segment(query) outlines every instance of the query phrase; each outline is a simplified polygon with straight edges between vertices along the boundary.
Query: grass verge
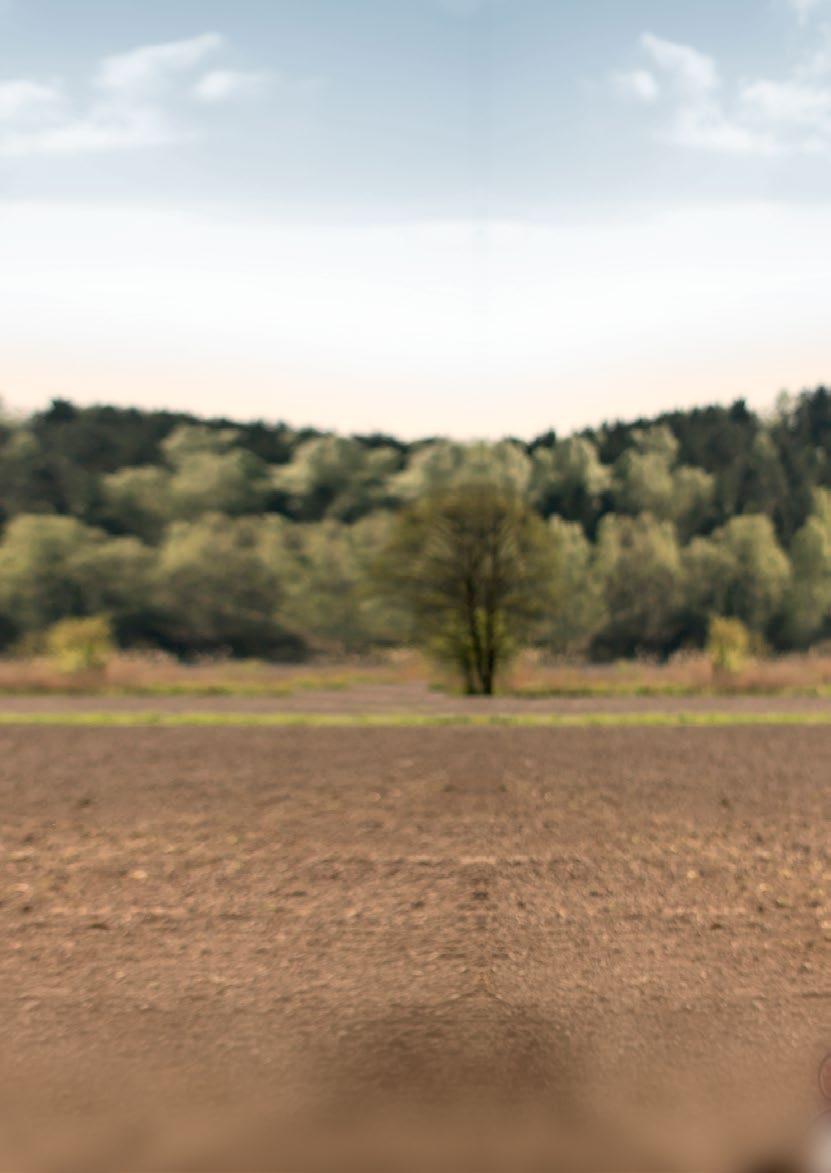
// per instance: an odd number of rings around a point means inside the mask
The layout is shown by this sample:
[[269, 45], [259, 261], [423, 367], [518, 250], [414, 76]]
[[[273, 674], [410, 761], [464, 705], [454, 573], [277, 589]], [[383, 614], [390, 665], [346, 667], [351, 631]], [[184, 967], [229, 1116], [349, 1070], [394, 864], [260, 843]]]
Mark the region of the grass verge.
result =
[[482, 728], [505, 727], [532, 728], [645, 728], [780, 726], [831, 726], [831, 712], [687, 712], [512, 714], [437, 714], [385, 713], [350, 714], [324, 713], [214, 713], [192, 712], [166, 713], [147, 710], [117, 712], [0, 712], [0, 727], [150, 727], [177, 728], [181, 727], [330, 728], [338, 729], [359, 728], [458, 727]]

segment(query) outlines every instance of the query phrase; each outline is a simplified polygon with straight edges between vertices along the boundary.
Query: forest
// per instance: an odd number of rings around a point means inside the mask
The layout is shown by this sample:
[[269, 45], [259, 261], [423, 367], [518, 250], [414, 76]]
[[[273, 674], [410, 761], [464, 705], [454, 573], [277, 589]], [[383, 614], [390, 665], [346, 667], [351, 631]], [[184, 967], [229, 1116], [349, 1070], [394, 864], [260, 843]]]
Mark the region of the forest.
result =
[[664, 658], [681, 649], [702, 647], [713, 616], [741, 620], [759, 650], [807, 649], [831, 635], [831, 391], [823, 388], [779, 400], [772, 412], [759, 415], [741, 401], [612, 424], [564, 436], [551, 431], [535, 439], [464, 444], [434, 437], [407, 443], [386, 435], [346, 436], [290, 427], [103, 406], [81, 408], [61, 400], [27, 418], [5, 410], [0, 417], [0, 647], [7, 652], [35, 650], [52, 626], [69, 618], [106, 616], [121, 648], [162, 649], [183, 657], [222, 655], [290, 660], [317, 654], [359, 654], [412, 641], [411, 619], [377, 580], [378, 559], [401, 512], [442, 489], [475, 481], [508, 487], [544, 522], [549, 552], [545, 605], [534, 627], [533, 644], [551, 655], [602, 660], [641, 655]]

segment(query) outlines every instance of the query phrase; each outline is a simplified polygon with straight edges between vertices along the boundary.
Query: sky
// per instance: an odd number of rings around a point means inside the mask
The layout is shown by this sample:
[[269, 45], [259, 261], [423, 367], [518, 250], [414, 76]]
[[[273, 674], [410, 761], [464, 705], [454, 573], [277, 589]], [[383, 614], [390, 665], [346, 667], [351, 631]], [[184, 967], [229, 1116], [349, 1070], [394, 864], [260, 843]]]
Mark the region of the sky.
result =
[[831, 0], [302, 0], [0, 0], [0, 397], [11, 407], [31, 410], [55, 398], [147, 406], [399, 436], [524, 437], [740, 397], [763, 409], [779, 395], [831, 380], [831, 334], [826, 289], [831, 263]]

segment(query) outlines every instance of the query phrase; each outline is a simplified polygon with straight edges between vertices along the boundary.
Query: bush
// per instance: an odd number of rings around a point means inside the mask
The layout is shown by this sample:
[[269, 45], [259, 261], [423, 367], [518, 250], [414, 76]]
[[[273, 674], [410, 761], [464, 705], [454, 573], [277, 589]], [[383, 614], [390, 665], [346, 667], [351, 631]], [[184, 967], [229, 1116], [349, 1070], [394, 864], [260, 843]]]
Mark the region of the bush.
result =
[[719, 675], [731, 675], [741, 670], [748, 658], [751, 647], [750, 631], [739, 619], [714, 616], [710, 620], [708, 632], [707, 651], [714, 674]]
[[18, 635], [16, 626], [11, 618], [0, 611], [0, 654], [8, 650], [14, 643]]
[[110, 619], [105, 616], [95, 616], [86, 618], [66, 619], [53, 625], [47, 633], [46, 644], [48, 654], [55, 659], [62, 670], [70, 672], [105, 668], [115, 651], [115, 646]]
[[282, 602], [283, 548], [280, 532], [257, 518], [233, 518], [210, 513], [194, 522], [177, 522], [167, 529], [155, 570], [155, 607], [163, 620], [162, 645], [178, 654], [294, 659], [303, 657], [304, 641], [284, 627], [277, 612]]

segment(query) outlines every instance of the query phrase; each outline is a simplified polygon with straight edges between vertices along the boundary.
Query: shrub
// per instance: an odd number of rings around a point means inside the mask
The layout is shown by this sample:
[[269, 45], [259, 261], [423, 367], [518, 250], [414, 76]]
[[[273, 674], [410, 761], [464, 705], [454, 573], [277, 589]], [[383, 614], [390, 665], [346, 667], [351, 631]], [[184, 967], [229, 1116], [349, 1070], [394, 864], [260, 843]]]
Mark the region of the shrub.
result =
[[114, 653], [115, 647], [111, 622], [107, 616], [94, 616], [86, 618], [71, 618], [60, 621], [52, 626], [47, 633], [46, 646], [49, 655], [56, 660], [62, 670], [72, 672], [104, 668]]
[[751, 648], [751, 641], [749, 629], [739, 619], [720, 616], [712, 616], [709, 623], [707, 645], [707, 651], [714, 674], [719, 675], [731, 675], [739, 671], [746, 664]]
[[0, 654], [7, 651], [14, 643], [18, 634], [16, 626], [11, 618], [0, 610]]

